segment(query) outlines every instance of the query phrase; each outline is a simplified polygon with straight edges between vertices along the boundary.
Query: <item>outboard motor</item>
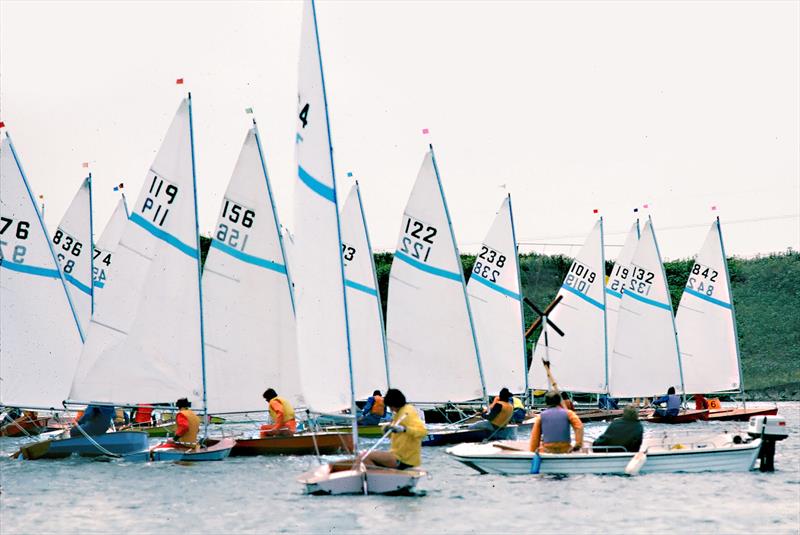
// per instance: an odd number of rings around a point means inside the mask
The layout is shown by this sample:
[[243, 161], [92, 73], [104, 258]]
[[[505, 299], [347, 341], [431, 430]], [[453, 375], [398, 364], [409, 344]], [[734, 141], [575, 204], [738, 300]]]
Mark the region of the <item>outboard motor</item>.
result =
[[759, 454], [760, 464], [758, 469], [762, 472], [770, 472], [774, 471], [775, 442], [788, 437], [788, 431], [784, 417], [779, 416], [754, 416], [750, 418], [748, 426], [748, 435], [754, 438], [761, 438], [762, 442]]

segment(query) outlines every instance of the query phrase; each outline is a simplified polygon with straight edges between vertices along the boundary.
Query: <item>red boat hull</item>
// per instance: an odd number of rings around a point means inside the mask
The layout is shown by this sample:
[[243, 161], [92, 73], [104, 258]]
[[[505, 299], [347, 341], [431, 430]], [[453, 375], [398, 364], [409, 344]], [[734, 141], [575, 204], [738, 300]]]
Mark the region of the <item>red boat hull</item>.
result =
[[709, 411], [708, 418], [709, 421], [748, 421], [750, 417], [754, 416], [775, 415], [778, 411], [778, 406], [773, 407], [761, 408], [734, 408], [728, 409], [724, 408], [720, 409], [716, 409]]
[[652, 423], [681, 424], [694, 422], [701, 419], [704, 420], [708, 419], [708, 415], [709, 411], [706, 409], [701, 410], [682, 410], [678, 415], [669, 417], [655, 416], [654, 411], [648, 411], [649, 415], [646, 416], [647, 413], [640, 413], [642, 421], [646, 421]]
[[21, 422], [9, 423], [0, 428], [0, 436], [9, 437], [16, 437], [26, 435], [37, 435], [46, 430], [49, 417], [32, 419], [27, 419]]
[[237, 439], [236, 444], [231, 452], [231, 456], [275, 455], [279, 454], [304, 455], [316, 453], [315, 442], [320, 454], [333, 454], [353, 451], [353, 442], [351, 434], [343, 433], [319, 433], [314, 436], [308, 434], [247, 439]]

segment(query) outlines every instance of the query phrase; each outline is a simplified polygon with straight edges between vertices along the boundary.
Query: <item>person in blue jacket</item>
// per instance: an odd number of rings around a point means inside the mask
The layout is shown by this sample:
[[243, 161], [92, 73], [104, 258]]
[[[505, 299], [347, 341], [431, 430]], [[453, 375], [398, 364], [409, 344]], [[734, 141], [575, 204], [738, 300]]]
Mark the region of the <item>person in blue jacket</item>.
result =
[[666, 408], [657, 407], [654, 414], [655, 416], [668, 417], [678, 416], [681, 406], [681, 397], [677, 395], [674, 387], [668, 387], [667, 395], [654, 399], [652, 403], [653, 405], [666, 404]]
[[76, 427], [79, 426], [88, 435], [92, 436], [104, 434], [113, 425], [113, 421], [115, 414], [115, 408], [112, 406], [95, 405], [89, 404], [83, 414], [76, 424], [70, 431], [70, 437], [80, 437], [84, 434]]

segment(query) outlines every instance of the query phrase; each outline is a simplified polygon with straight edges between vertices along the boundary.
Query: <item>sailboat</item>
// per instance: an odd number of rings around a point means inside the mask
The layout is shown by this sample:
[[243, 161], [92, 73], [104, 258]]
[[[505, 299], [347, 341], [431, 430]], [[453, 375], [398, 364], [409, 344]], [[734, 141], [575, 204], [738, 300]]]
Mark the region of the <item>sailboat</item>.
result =
[[487, 392], [498, 392], [504, 387], [515, 393], [528, 392], [527, 368], [527, 360], [524, 337], [524, 316], [522, 306], [522, 295], [517, 247], [510, 194], [503, 201], [477, 256], [467, 286]]
[[104, 288], [112, 263], [114, 252], [123, 233], [128, 216], [127, 206], [124, 194], [119, 201], [113, 213], [94, 248], [93, 285], [93, 290], [95, 293]]
[[[545, 332], [541, 334], [534, 350], [533, 364], [540, 359], [549, 360], [553, 376], [558, 378], [559, 387], [565, 390], [590, 393], [606, 393], [608, 388], [605, 279], [605, 262], [603, 232], [603, 219], [599, 218], [569, 269], [557, 296], [561, 300], [548, 317], [564, 331], [564, 336], [548, 336], [545, 344]], [[542, 367], [532, 364], [529, 379], [531, 386], [538, 389], [548, 389], [550, 385]]]
[[52, 237], [52, 242], [61, 269], [67, 282], [67, 286], [82, 332], [86, 333], [94, 308], [93, 277], [93, 252], [94, 248], [92, 210], [92, 180], [91, 173], [82, 182], [72, 201]]
[[[304, 1], [302, 20], [298, 87], [298, 112], [296, 144], [297, 179], [295, 183], [295, 240], [292, 252], [292, 268], [296, 278], [295, 299], [301, 388], [308, 408], [317, 413], [333, 413], [349, 407], [354, 418], [356, 413], [353, 366], [344, 262], [328, 111], [314, 1]], [[424, 472], [413, 470], [404, 471], [368, 468], [362, 463], [350, 462], [345, 466], [335, 463], [325, 464], [299, 477], [309, 492], [338, 493], [384, 492], [389, 489], [412, 488]], [[354, 420], [352, 435], [353, 445], [357, 444], [357, 426]]]
[[[730, 280], [719, 218], [713, 222], [691, 269], [680, 302], [675, 320], [680, 343], [685, 391], [689, 394], [703, 394], [715, 392], [739, 392], [744, 395], [736, 322]], [[718, 408], [709, 411], [708, 420], [748, 420], [750, 416], [777, 414], [777, 407], [751, 409], [743, 408]]]
[[640, 235], [639, 221], [638, 219], [632, 224], [622, 248], [619, 253], [606, 283], [605, 291], [606, 295], [606, 325], [607, 337], [609, 348], [613, 345], [616, 335], [617, 323], [623, 291], [633, 270], [630, 265], [636, 250]]

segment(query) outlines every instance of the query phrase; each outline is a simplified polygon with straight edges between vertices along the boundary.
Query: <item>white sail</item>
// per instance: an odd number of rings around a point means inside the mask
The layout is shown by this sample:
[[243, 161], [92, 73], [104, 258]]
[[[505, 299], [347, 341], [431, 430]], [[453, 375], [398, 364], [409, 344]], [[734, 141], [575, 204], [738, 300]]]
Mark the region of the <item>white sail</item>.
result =
[[299, 388], [293, 303], [291, 290], [272, 193], [264, 162], [257, 130], [254, 125], [247, 134], [222, 203], [203, 271], [204, 318], [208, 396], [208, 408], [211, 413], [265, 410], [262, 392], [271, 386], [293, 403]]
[[622, 297], [614, 346], [610, 354], [609, 377], [609, 394], [615, 397], [639, 397], [661, 395], [672, 385], [678, 391], [682, 390], [680, 363], [671, 302], [667, 282], [652, 223], [649, 219], [644, 228], [631, 264], [632, 270]]
[[603, 223], [601, 218], [595, 225], [572, 264], [558, 293], [562, 298], [549, 315], [549, 319], [565, 332], [563, 338], [552, 330], [548, 330], [548, 348], [544, 342], [544, 332], [540, 336], [534, 351], [529, 380], [532, 387], [545, 390], [549, 385], [541, 360], [547, 353], [551, 364], [551, 371], [560, 388], [570, 391], [598, 393], [606, 391], [607, 346], [605, 326], [605, 279], [603, 241]]
[[52, 238], [53, 247], [67, 283], [67, 287], [82, 330], [85, 334], [93, 311], [93, 253], [92, 197], [91, 174], [83, 181], [57, 228]]
[[93, 284], [95, 299], [95, 307], [100, 300], [99, 295], [104, 287], [111, 269], [114, 253], [121, 238], [128, 218], [127, 209], [123, 196], [118, 203], [99, 239], [96, 243], [94, 249]]
[[352, 397], [347, 317], [336, 187], [321, 60], [313, 2], [306, 1], [303, 8], [300, 53], [296, 145], [297, 179], [295, 186], [295, 205], [294, 244], [291, 251], [292, 271], [295, 284], [295, 300], [297, 327], [297, 344], [302, 390], [307, 406], [319, 412], [337, 411], [351, 406]]
[[168, 402], [184, 396], [196, 402], [202, 400], [202, 341], [199, 274], [199, 248], [197, 227], [191, 121], [191, 99], [183, 99], [158, 153], [149, 170], [115, 253], [115, 265], [107, 279], [102, 294], [103, 301], [92, 319], [70, 396], [73, 401], [93, 401], [133, 404], [144, 402]]
[[36, 408], [60, 407], [67, 395], [81, 349], [82, 338], [74, 311], [46, 229], [10, 138], [7, 134], [0, 145], [0, 406], [12, 406]]
[[472, 400], [486, 396], [480, 368], [480, 363], [464, 281], [463, 271], [433, 155], [432, 149], [425, 156], [403, 215], [398, 242], [391, 269], [387, 307], [387, 338], [392, 385], [402, 390], [408, 399], [419, 402], [439, 402]]
[[639, 223], [638, 218], [628, 233], [625, 241], [606, 283], [606, 305], [607, 327], [607, 338], [610, 351], [615, 339], [618, 316], [623, 292], [628, 279], [632, 271], [630, 263], [636, 250], [639, 239]]
[[696, 258], [688, 278], [676, 315], [676, 324], [680, 345], [685, 391], [689, 393], [703, 393], [739, 390], [741, 385], [738, 344], [732, 297], [719, 220], [716, 220], [711, 226], [703, 246]]
[[513, 392], [524, 392], [526, 388], [526, 358], [524, 336], [524, 323], [517, 251], [510, 196], [504, 199], [476, 258], [467, 286], [487, 392], [496, 393], [505, 386]]
[[388, 384], [386, 347], [380, 297], [372, 252], [367, 229], [358, 183], [352, 187], [341, 211], [342, 255], [345, 271], [345, 284], [346, 288], [354, 382], [354, 389], [357, 399], [369, 397], [375, 389], [385, 390]]

